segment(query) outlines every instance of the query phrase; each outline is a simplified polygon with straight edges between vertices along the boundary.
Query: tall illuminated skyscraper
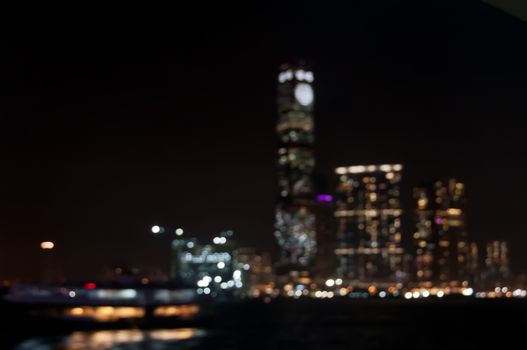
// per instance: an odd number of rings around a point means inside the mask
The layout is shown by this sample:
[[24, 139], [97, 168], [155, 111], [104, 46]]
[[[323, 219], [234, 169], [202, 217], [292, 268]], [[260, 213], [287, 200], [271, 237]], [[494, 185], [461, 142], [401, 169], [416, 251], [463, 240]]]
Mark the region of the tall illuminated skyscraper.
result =
[[338, 261], [337, 274], [352, 281], [357, 285], [374, 283], [383, 284], [393, 284], [404, 280], [403, 267], [403, 249], [401, 243], [401, 218], [402, 212], [399, 201], [402, 164], [384, 164], [382, 165], [363, 165], [337, 168], [336, 172], [339, 177], [337, 192], [337, 208], [335, 214], [339, 222], [338, 235], [338, 246], [335, 251]]
[[465, 225], [465, 185], [455, 179], [451, 178], [444, 181], [438, 181], [428, 186], [414, 188], [414, 198], [417, 204], [416, 215], [416, 230], [413, 235], [413, 240], [416, 251], [416, 280], [422, 284], [427, 285], [458, 286], [471, 279], [471, 275], [477, 267], [477, 247], [468, 243]]
[[312, 174], [315, 164], [315, 160], [313, 152], [314, 132], [314, 120], [313, 116], [314, 96], [312, 84], [314, 80], [313, 72], [304, 64], [286, 64], [281, 66], [278, 78], [278, 114], [277, 133], [279, 141], [278, 158], [278, 196], [275, 221], [275, 235], [280, 246], [283, 264], [307, 267], [315, 256], [316, 246], [315, 216], [309, 205], [313, 200], [313, 183]]

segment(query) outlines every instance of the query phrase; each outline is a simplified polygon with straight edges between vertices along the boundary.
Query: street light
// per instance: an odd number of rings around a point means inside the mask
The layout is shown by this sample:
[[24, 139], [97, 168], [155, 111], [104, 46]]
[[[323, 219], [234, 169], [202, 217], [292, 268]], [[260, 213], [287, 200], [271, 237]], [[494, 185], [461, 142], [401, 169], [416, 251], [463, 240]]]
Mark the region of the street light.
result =
[[43, 250], [50, 250], [54, 248], [55, 246], [55, 244], [53, 242], [49, 241], [43, 241], [45, 242], [41, 242], [40, 247]]
[[157, 225], [154, 225], [153, 227], [152, 225], [151, 232], [155, 234], [162, 233], [164, 232], [163, 228]]
[[40, 248], [42, 252], [41, 255], [42, 260], [40, 265], [41, 271], [41, 275], [42, 281], [48, 283], [53, 281], [54, 274], [53, 265], [53, 255], [52, 251], [55, 247], [54, 242], [50, 241], [44, 241], [40, 243]]
[[[165, 232], [165, 228], [161, 226], [157, 225], [155, 225], [151, 227], [151, 232], [154, 234], [162, 234]], [[178, 236], [179, 236], [183, 235], [184, 231], [182, 228], [178, 228], [173, 232]]]

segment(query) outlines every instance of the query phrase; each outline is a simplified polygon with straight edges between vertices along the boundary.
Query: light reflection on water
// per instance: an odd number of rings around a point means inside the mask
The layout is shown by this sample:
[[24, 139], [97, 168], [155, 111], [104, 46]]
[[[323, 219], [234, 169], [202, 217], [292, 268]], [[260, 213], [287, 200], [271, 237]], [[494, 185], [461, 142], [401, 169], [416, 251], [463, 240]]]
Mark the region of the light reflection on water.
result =
[[161, 350], [178, 348], [178, 344], [190, 339], [201, 337], [206, 333], [202, 330], [190, 328], [183, 328], [181, 329], [164, 329], [143, 331], [141, 330], [113, 330], [90, 332], [75, 332], [70, 335], [63, 338], [55, 338], [51, 339], [41, 338], [36, 338], [25, 341], [13, 349], [15, 350], [111, 350], [116, 349], [125, 350], [132, 349], [136, 350], [149, 349], [156, 349]]

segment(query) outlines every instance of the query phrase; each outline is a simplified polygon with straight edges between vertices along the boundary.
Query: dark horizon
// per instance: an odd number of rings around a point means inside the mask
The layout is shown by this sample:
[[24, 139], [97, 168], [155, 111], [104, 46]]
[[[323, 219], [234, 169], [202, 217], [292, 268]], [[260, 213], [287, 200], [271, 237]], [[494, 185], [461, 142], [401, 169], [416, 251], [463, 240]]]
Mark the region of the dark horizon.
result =
[[187, 233], [204, 240], [225, 229], [233, 229], [240, 244], [276, 254], [277, 246], [272, 232], [276, 185], [276, 77], [279, 65], [293, 56], [314, 59], [317, 173], [327, 179], [326, 193], [335, 190], [334, 168], [342, 165], [388, 163], [402, 163], [406, 239], [412, 233], [410, 187], [440, 178], [456, 177], [467, 184], [469, 238], [479, 243], [497, 239], [510, 241], [512, 270], [519, 273], [527, 268], [527, 257], [522, 254], [527, 226], [520, 211], [527, 192], [522, 183], [527, 175], [521, 118], [525, 116], [524, 100], [527, 96], [527, 72], [526, 23], [479, 1], [407, 2], [357, 2], [336, 7], [312, 1], [283, 4], [246, 5], [247, 17], [237, 16], [235, 5], [214, 5], [205, 12], [197, 8], [48, 8], [26, 7], [9, 12], [4, 77], [8, 99], [1, 107], [4, 123], [0, 137], [4, 158], [0, 189], [0, 279], [38, 277], [39, 241], [50, 240], [57, 242], [56, 259], [68, 277], [92, 277], [111, 265], [167, 268], [170, 240], [148, 234], [153, 224], [184, 228]]

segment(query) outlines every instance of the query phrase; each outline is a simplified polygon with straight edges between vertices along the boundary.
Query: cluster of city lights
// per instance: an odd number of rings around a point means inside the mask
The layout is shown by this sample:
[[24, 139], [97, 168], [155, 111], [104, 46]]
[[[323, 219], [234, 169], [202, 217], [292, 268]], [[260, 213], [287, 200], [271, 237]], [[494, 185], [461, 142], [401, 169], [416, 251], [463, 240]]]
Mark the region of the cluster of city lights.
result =
[[213, 294], [213, 291], [219, 288], [223, 290], [234, 288], [239, 289], [243, 287], [242, 276], [242, 272], [239, 270], [235, 270], [232, 275], [232, 280], [224, 281], [222, 277], [218, 275], [213, 278], [207, 275], [203, 276], [197, 283], [197, 287], [196, 292], [199, 295], [206, 295]]
[[[408, 300], [411, 299], [419, 299], [423, 298], [425, 299], [431, 297], [443, 298], [443, 297], [448, 294], [444, 291], [442, 290], [430, 290], [424, 289], [420, 290], [408, 291], [404, 293], [404, 298]], [[470, 291], [466, 293], [463, 293], [463, 295], [468, 296], [472, 295], [472, 291], [470, 288]]]
[[379, 290], [377, 286], [371, 285], [365, 290], [355, 292], [351, 286], [345, 286], [342, 278], [329, 278], [323, 284], [325, 288], [321, 288], [316, 284], [311, 284], [308, 289], [308, 286], [300, 283], [295, 286], [294, 284], [286, 284], [283, 288], [283, 294], [288, 297], [298, 298], [303, 297], [309, 297], [325, 299], [330, 299], [336, 297], [344, 297], [364, 299], [364, 298], [375, 297], [384, 298], [388, 296], [399, 297], [402, 285], [388, 287], [387, 290]]
[[299, 81], [306, 81], [310, 83], [314, 81], [314, 76], [312, 72], [310, 71], [304, 71], [303, 69], [299, 69], [295, 71], [294, 71], [290, 69], [280, 73], [278, 77], [278, 81], [281, 83], [292, 80], [294, 78]]
[[[151, 227], [151, 232], [154, 234], [161, 234], [165, 232], [165, 228], [164, 227], [157, 225], [155, 225]], [[183, 235], [184, 231], [182, 228], [178, 228], [173, 232], [178, 236], [179, 236]]]
[[490, 291], [484, 292], [485, 291], [475, 293], [475, 298], [523, 298], [527, 297], [527, 291], [522, 289], [518, 289], [512, 290], [507, 287], [496, 287], [495, 289]]
[[[333, 277], [314, 283], [300, 279], [295, 283], [287, 283], [282, 289], [278, 288], [272, 283], [267, 286], [263, 293], [253, 293], [250, 289], [246, 295], [274, 297], [281, 295], [293, 298], [309, 297], [320, 299], [328, 299], [343, 297], [360, 299], [371, 298], [385, 298], [392, 297], [407, 300], [434, 298], [442, 298], [455, 295], [464, 297], [481, 298], [527, 298], [527, 290], [510, 288], [506, 286], [501, 286], [485, 291], [475, 291], [466, 280], [458, 287], [437, 287], [403, 288], [402, 284], [381, 287], [373, 285], [356, 288], [340, 277]], [[213, 252], [214, 247], [207, 245], [197, 256], [187, 251], [182, 255], [183, 261], [195, 263], [210, 263], [217, 268], [216, 272], [209, 272], [204, 275], [196, 282], [195, 293], [199, 295], [209, 295], [213, 297], [219, 294], [220, 290], [239, 289], [244, 287], [244, 271], [252, 270], [248, 263], [236, 265], [231, 271], [234, 256], [227, 252]], [[85, 283], [84, 288], [61, 288], [59, 293], [69, 298], [82, 298], [89, 295], [98, 299], [111, 300], [128, 300], [137, 298], [142, 291], [134, 289], [101, 289], [94, 282]], [[386, 164], [377, 166], [357, 166], [344, 168], [347, 173], [354, 173], [366, 171], [377, 171], [386, 172], [399, 171], [402, 167], [398, 164], [391, 165]], [[346, 215], [358, 215], [373, 216], [383, 214], [400, 215], [400, 211], [396, 209], [369, 209], [361, 212], [355, 211], [346, 211]], [[444, 213], [449, 216], [458, 216], [462, 214], [461, 208], [447, 208]], [[223, 234], [213, 238], [212, 242], [216, 245], [223, 245], [227, 244], [227, 239]], [[55, 244], [50, 241], [40, 242], [40, 248], [44, 250], [50, 250], [55, 248]], [[163, 227], [155, 225], [150, 228], [152, 233], [156, 234], [166, 232]], [[376, 248], [363, 248], [360, 253], [365, 254], [382, 252]], [[178, 238], [174, 241], [186, 243], [187, 248], [192, 248], [195, 244], [191, 241], [185, 241]], [[178, 236], [182, 236], [184, 232], [180, 227], [173, 232]], [[348, 248], [349, 251], [341, 252], [337, 249], [336, 253], [356, 253], [354, 249]], [[321, 200], [332, 200], [329, 195], [325, 196]], [[226, 235], [231, 236], [233, 231], [227, 231]]]
[[363, 210], [339, 210], [335, 211], [335, 217], [345, 217], [360, 216], [373, 217], [390, 215], [398, 217], [402, 215], [402, 209], [365, 209]]
[[336, 278], [338, 279], [330, 279], [326, 280], [325, 285], [328, 287], [338, 286], [342, 285], [343, 281], [341, 278]]
[[199, 255], [194, 255], [188, 252], [183, 255], [185, 262], [200, 263], [215, 263], [217, 264], [221, 262], [229, 262], [232, 258], [230, 254], [226, 252], [219, 252], [211, 253], [207, 250], [205, 250]]
[[350, 286], [346, 286], [344, 282], [341, 278], [331, 278], [320, 284], [322, 285], [312, 284], [309, 286], [302, 284], [295, 285], [291, 283], [287, 284], [283, 287], [283, 293], [273, 291], [265, 294], [273, 296], [280, 294], [286, 297], [296, 298], [305, 297], [310, 297], [320, 299], [329, 299], [337, 297], [346, 297], [354, 299], [379, 298], [402, 298], [408, 300], [414, 299], [443, 298], [447, 296], [455, 296], [481, 298], [523, 298], [527, 297], [527, 290], [519, 289], [513, 290], [507, 287], [497, 287], [493, 290], [488, 292], [477, 292], [472, 288], [468, 286], [456, 288], [444, 287], [403, 289], [401, 284], [396, 285], [383, 289], [371, 284], [368, 288], [356, 290]]
[[[413, 289], [402, 292], [396, 288], [390, 288], [387, 290], [378, 290], [373, 285], [366, 291], [354, 291], [349, 287], [342, 287], [335, 290], [315, 290], [309, 291], [305, 285], [297, 285], [294, 289], [292, 285], [286, 285], [284, 288], [284, 296], [296, 298], [303, 297], [311, 297], [325, 299], [329, 299], [340, 296], [358, 299], [373, 298], [377, 297], [382, 299], [388, 297], [402, 297], [407, 300], [415, 299], [442, 298], [451, 295], [457, 295], [466, 297], [485, 298], [523, 298], [527, 297], [527, 290], [520, 289], [510, 290], [506, 287], [501, 288], [497, 287], [495, 290], [487, 292], [476, 292], [471, 288], [463, 288], [453, 291], [448, 288], [442, 289], [435, 288], [429, 289]], [[325, 283], [327, 287], [332, 287], [336, 286], [335, 280], [334, 282]]]
[[[64, 309], [64, 314], [70, 317], [74, 317], [91, 318], [97, 321], [101, 322], [116, 321], [120, 319], [142, 318], [146, 315], [144, 307], [130, 306], [76, 306]], [[177, 316], [182, 317], [189, 317], [199, 313], [199, 306], [190, 304], [191, 305], [176, 305], [160, 306], [154, 309], [154, 315], [158, 317], [173, 317]]]
[[351, 174], [356, 174], [368, 172], [373, 172], [377, 171], [389, 173], [393, 171], [393, 172], [397, 172], [402, 171], [403, 167], [402, 164], [383, 164], [381, 165], [361, 165], [346, 167], [340, 167], [336, 168], [335, 172], [340, 175]]
[[214, 237], [213, 239], [213, 243], [219, 245], [225, 244], [227, 242], [227, 238], [225, 237]]

